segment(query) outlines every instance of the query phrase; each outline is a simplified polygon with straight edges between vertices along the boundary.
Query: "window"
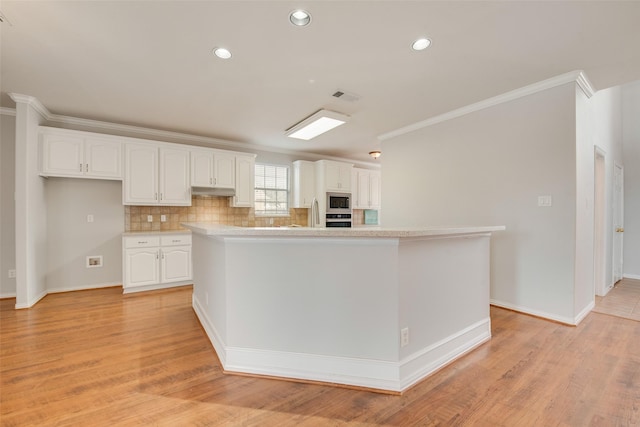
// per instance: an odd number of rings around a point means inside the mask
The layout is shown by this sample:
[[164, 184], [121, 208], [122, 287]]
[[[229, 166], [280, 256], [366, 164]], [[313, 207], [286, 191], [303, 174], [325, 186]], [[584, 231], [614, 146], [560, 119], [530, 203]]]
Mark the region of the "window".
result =
[[274, 216], [277, 215], [289, 215], [289, 207], [288, 203], [289, 197], [289, 168], [286, 166], [282, 166], [262, 164], [255, 164], [255, 211], [256, 215]]

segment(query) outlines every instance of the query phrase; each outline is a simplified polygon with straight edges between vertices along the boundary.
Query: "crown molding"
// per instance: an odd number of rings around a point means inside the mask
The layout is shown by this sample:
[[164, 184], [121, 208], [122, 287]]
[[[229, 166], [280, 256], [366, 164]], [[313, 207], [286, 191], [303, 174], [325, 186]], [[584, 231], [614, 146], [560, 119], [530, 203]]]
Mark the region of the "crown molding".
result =
[[16, 114], [16, 110], [15, 108], [1, 107], [0, 108], [0, 115], [15, 116]]
[[[379, 168], [379, 163], [375, 163], [342, 157], [338, 157], [261, 145], [244, 142], [227, 140], [178, 132], [154, 129], [138, 126], [121, 124], [61, 115], [52, 113], [35, 97], [21, 94], [11, 93], [8, 95], [17, 103], [19, 102], [29, 104], [41, 114], [47, 122], [88, 128], [92, 130], [102, 130], [107, 132], [132, 134], [140, 137], [164, 139], [179, 141], [183, 143], [197, 143], [218, 148], [227, 147], [235, 151], [239, 150], [249, 152], [258, 151], [304, 157], [306, 159], [314, 159], [318, 160], [325, 159], [345, 162], [346, 161]], [[15, 108], [12, 113], [15, 115]]]
[[10, 93], [8, 94], [11, 98], [16, 104], [21, 103], [26, 104], [30, 106], [44, 118], [47, 119], [52, 115], [47, 108], [35, 97], [22, 94], [14, 93]]
[[589, 99], [595, 93], [589, 81], [583, 71], [573, 71], [557, 76], [511, 91], [466, 106], [392, 131], [379, 135], [378, 139], [382, 141], [386, 140], [446, 121], [453, 119], [494, 106], [511, 101], [549, 89], [557, 87], [568, 83], [575, 82]]

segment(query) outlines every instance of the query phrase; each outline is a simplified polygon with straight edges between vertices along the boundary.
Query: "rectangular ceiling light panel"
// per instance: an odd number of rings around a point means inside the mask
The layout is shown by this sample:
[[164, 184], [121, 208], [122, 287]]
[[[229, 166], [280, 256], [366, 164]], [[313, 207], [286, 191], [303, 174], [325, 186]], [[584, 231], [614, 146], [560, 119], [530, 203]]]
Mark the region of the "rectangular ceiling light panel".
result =
[[320, 110], [288, 129], [285, 133], [286, 136], [293, 138], [305, 140], [309, 140], [347, 122], [350, 117], [336, 112], [326, 110]]

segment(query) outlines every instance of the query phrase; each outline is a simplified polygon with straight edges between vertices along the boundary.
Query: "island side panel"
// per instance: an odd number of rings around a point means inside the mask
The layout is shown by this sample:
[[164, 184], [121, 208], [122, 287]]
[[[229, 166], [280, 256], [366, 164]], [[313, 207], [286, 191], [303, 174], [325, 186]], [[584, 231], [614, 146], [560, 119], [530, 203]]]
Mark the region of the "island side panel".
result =
[[193, 306], [223, 365], [226, 359], [225, 349], [227, 340], [227, 294], [225, 270], [226, 257], [224, 240], [216, 237], [209, 237], [194, 232], [192, 237], [193, 259]]
[[398, 334], [397, 239], [299, 238], [227, 238], [228, 315], [228, 345], [234, 347], [395, 362], [398, 360]]
[[431, 238], [401, 239], [399, 250], [400, 292], [400, 328], [409, 328], [409, 343], [400, 349], [404, 387], [424, 377], [489, 339], [491, 335], [489, 307], [490, 287], [490, 235], [478, 236], [465, 236], [449, 238]]

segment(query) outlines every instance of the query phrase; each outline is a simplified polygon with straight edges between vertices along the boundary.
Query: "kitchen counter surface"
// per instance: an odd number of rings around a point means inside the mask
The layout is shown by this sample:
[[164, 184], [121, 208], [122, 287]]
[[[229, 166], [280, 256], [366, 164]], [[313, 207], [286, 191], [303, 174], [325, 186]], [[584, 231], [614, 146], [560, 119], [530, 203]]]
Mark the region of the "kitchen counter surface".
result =
[[232, 237], [239, 237], [243, 236], [250, 237], [262, 236], [279, 237], [352, 237], [397, 238], [440, 236], [449, 236], [473, 234], [482, 234], [505, 230], [505, 226], [433, 227], [416, 227], [396, 228], [374, 227], [334, 228], [288, 227], [239, 227], [203, 222], [190, 222], [180, 224], [196, 233], [209, 236]]
[[142, 235], [149, 236], [175, 235], [191, 234], [190, 230], [167, 230], [163, 231], [133, 231], [121, 233], [123, 237], [134, 236], [138, 236]]

